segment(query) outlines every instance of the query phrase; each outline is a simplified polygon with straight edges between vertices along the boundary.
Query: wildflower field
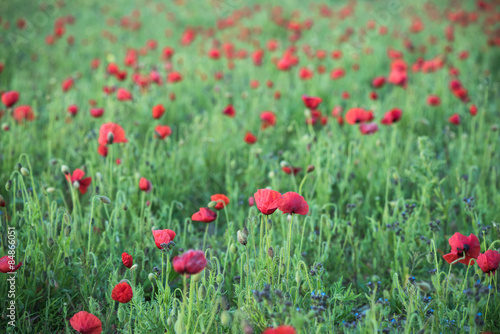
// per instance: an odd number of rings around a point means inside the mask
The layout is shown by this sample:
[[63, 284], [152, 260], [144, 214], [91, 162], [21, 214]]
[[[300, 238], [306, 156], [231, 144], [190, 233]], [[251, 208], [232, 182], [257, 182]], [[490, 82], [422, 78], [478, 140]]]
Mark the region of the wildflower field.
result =
[[362, 0], [322, 2], [221, 0], [193, 1], [8, 0], [0, 4], [0, 333], [255, 333], [262, 334], [335, 333], [500, 333], [500, 288], [497, 271], [500, 261], [500, 102], [500, 0], [457, 1]]

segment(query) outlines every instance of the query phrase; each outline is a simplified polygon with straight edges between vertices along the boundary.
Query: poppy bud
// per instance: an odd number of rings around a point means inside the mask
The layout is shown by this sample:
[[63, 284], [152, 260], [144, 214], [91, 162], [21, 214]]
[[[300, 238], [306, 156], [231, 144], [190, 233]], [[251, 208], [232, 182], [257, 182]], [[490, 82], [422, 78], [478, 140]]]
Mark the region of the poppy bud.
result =
[[64, 260], [65, 265], [68, 266], [70, 262], [70, 261], [69, 257], [65, 257]]
[[120, 322], [124, 322], [125, 320], [125, 313], [124, 308], [121, 308], [121, 306], [118, 310], [117, 314], [119, 321]]
[[216, 201], [212, 201], [210, 202], [209, 202], [207, 206], [209, 207], [207, 208], [214, 208], [217, 204], [217, 202]]
[[434, 257], [432, 253], [428, 253], [426, 256], [426, 258], [429, 264], [432, 264], [434, 260]]
[[56, 189], [54, 187], [50, 187], [46, 189], [47, 193], [54, 193]]
[[107, 144], [112, 144], [114, 141], [114, 134], [112, 132], [108, 132], [107, 137]]
[[222, 274], [218, 274], [216, 278], [217, 285], [218, 283], [219, 285], [223, 282], [224, 278]]
[[249, 232], [247, 228], [245, 226], [242, 230], [242, 234], [243, 232], [246, 236], [247, 238], [249, 233]]
[[203, 301], [205, 299], [207, 292], [207, 291], [204, 285], [202, 284], [201, 284], [198, 289], [198, 296], [199, 300]]
[[270, 179], [274, 178], [275, 174], [274, 171], [270, 171], [268, 174], [268, 176]]
[[54, 242], [53, 238], [51, 236], [47, 241], [47, 246], [50, 248], [53, 246]]
[[280, 166], [281, 168], [288, 167], [290, 166], [288, 162], [284, 160], [280, 162]]
[[237, 252], [237, 248], [235, 244], [231, 244], [230, 249], [230, 251], [234, 254], [238, 253]]
[[221, 315], [221, 324], [225, 327], [226, 327], [230, 326], [231, 322], [231, 316], [229, 312], [227, 311], [223, 311]]
[[297, 271], [295, 277], [295, 281], [296, 279], [297, 284], [301, 284], [300, 283], [302, 280], [302, 276], [300, 272], [301, 271]]
[[71, 232], [71, 226], [67, 225], [64, 229], [64, 233], [67, 238], [70, 234]]
[[79, 189], [80, 187], [80, 183], [78, 181], [74, 181], [72, 185], [74, 187], [72, 188]]
[[99, 172], [97, 172], [96, 174], [96, 178], [99, 182], [103, 182], [102, 181], [103, 178], [101, 173]]
[[10, 179], [6, 182], [5, 187], [5, 189], [8, 191], [10, 191], [12, 187], [12, 181]]
[[183, 314], [179, 314], [178, 320], [175, 323], [174, 328], [174, 332], [177, 333], [184, 333], [185, 331], [185, 326], [183, 322]]
[[105, 196], [100, 196], [99, 198], [101, 202], [103, 202], [105, 204], [111, 204], [111, 202], [109, 198]]
[[47, 280], [47, 272], [45, 271], [43, 271], [41, 277], [42, 284], [43, 282], [44, 284]]
[[494, 132], [498, 131], [499, 127], [497, 124], [493, 124], [491, 127], [491, 130]]
[[69, 166], [63, 165], [62, 164], [61, 169], [62, 173], [66, 175], [70, 174], [70, 171], [68, 167]]
[[432, 289], [430, 285], [428, 283], [424, 282], [418, 282], [420, 283], [416, 283], [416, 286], [425, 293], [429, 293]]
[[274, 251], [272, 247], [269, 247], [268, 252], [267, 251], [268, 256], [272, 259], [274, 258]]
[[315, 166], [313, 165], [309, 165], [307, 168], [307, 173], [310, 173], [314, 171], [315, 170]]
[[8, 124], [7, 123], [3, 123], [2, 126], [2, 130], [7, 131], [9, 131], [10, 128]]
[[29, 176], [29, 170], [24, 167], [23, 166], [20, 170], [21, 174], [24, 176]]
[[130, 266], [130, 270], [133, 271], [137, 269], [138, 267], [137, 263], [136, 265], [135, 263], [134, 266], [133, 264], [131, 268]]
[[240, 244], [244, 246], [246, 246], [247, 242], [247, 235], [240, 230], [238, 230], [237, 235], [237, 239]]
[[15, 170], [19, 172], [21, 170], [22, 166], [20, 163], [17, 163], [15, 167]]

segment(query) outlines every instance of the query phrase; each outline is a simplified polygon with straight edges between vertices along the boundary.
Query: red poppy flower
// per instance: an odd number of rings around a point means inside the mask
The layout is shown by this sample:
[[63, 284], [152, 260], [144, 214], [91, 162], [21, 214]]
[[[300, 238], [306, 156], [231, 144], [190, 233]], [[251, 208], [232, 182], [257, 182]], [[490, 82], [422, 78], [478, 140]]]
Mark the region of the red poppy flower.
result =
[[365, 111], [364, 109], [360, 108], [352, 108], [346, 113], [345, 118], [347, 123], [351, 125], [369, 121], [373, 120], [373, 113], [370, 111]]
[[281, 194], [277, 191], [269, 189], [259, 189], [254, 195], [255, 200], [256, 204], [258, 210], [265, 215], [269, 215], [275, 212], [277, 208], [276, 206], [272, 206], [277, 199], [281, 198]]
[[72, 116], [76, 116], [78, 112], [78, 106], [74, 105], [70, 105], [68, 108], [68, 113]]
[[271, 206], [271, 208], [274, 207], [278, 208], [283, 214], [287, 213], [305, 215], [309, 212], [309, 208], [308, 204], [302, 196], [297, 193], [293, 192], [287, 192], [275, 201]]
[[439, 106], [440, 104], [440, 99], [439, 97], [434, 95], [429, 95], [427, 99], [427, 104], [431, 106]]
[[104, 146], [111, 143], [107, 143], [110, 136], [109, 134], [111, 133], [113, 138], [112, 143], [114, 143], [125, 143], [129, 141], [126, 139], [125, 132], [121, 126], [115, 123], [106, 123], [101, 126], [99, 135], [98, 142], [101, 146]]
[[19, 92], [15, 91], [10, 91], [2, 94], [1, 97], [2, 103], [8, 108], [14, 105], [18, 102], [19, 98]]
[[470, 114], [473, 116], [475, 116], [477, 114], [478, 110], [476, 106], [477, 105], [471, 105], [469, 109]]
[[456, 113], [454, 114], [453, 115], [449, 117], [449, 121], [451, 124], [458, 125], [460, 124], [460, 118], [459, 114]]
[[275, 328], [269, 328], [265, 330], [262, 334], [296, 334], [296, 330], [291, 326], [282, 325]]
[[385, 113], [385, 114], [381, 121], [381, 124], [388, 125], [398, 122], [401, 119], [402, 115], [402, 110], [397, 108], [395, 108]]
[[378, 94], [376, 92], [372, 91], [371, 93], [370, 91], [370, 99], [375, 100], [379, 99], [378, 98]]
[[108, 151], [108, 150], [107, 146], [101, 145], [99, 145], [98, 148], [98, 154], [104, 157], [107, 157]]
[[169, 60], [174, 55], [175, 51], [170, 47], [165, 47], [162, 52], [162, 56], [164, 60]]
[[330, 75], [331, 79], [335, 80], [344, 77], [345, 73], [345, 70], [341, 68], [339, 68], [331, 71]]
[[288, 167], [290, 166], [284, 166], [286, 167], [282, 167], [282, 171], [289, 175], [293, 173], [293, 175], [297, 175], [302, 169], [303, 168], [297, 167], [292, 167], [294, 166]]
[[123, 282], [119, 283], [113, 288], [112, 293], [112, 299], [121, 303], [127, 303], [132, 299], [133, 295], [133, 291], [131, 286], [126, 282]]
[[248, 201], [249, 206], [254, 206], [255, 202], [255, 201], [254, 197], [250, 197], [249, 196]]
[[152, 108], [152, 115], [154, 119], [158, 119], [162, 117], [162, 116], [165, 112], [165, 108], [162, 104], [158, 104]]
[[151, 191], [153, 188], [152, 184], [150, 181], [143, 177], [142, 176], [139, 182], [139, 189], [147, 193], [151, 192]]
[[191, 218], [193, 221], [197, 221], [209, 223], [213, 221], [217, 218], [217, 213], [214, 212], [207, 208], [200, 208], [198, 212], [194, 213]]
[[442, 257], [450, 264], [460, 259], [458, 262], [468, 265], [471, 259], [477, 259], [480, 253], [480, 244], [478, 238], [473, 234], [471, 234], [467, 237], [457, 232], [449, 239], [449, 243], [451, 247], [451, 252]]
[[252, 59], [255, 66], [261, 66], [264, 54], [264, 50], [257, 50], [252, 53]]
[[260, 118], [262, 122], [262, 129], [265, 129], [272, 126], [275, 126], [276, 122], [276, 116], [273, 112], [269, 111], [265, 111], [261, 113]]
[[365, 124], [360, 124], [359, 128], [361, 133], [364, 135], [372, 134], [377, 132], [378, 131], [378, 127], [377, 123], [363, 123]]
[[167, 126], [159, 125], [155, 127], [156, 136], [157, 135], [160, 139], [164, 139], [171, 135], [172, 131], [170, 127], [171, 126]]
[[200, 250], [194, 251], [196, 250], [190, 250], [179, 256], [173, 257], [172, 263], [174, 270], [178, 273], [183, 275], [185, 274], [189, 274], [193, 275], [198, 273], [202, 271], [206, 267], [207, 263], [204, 252]]
[[23, 105], [16, 108], [15, 107], [13, 114], [13, 118], [20, 124], [25, 120], [29, 121], [33, 121], [35, 117], [31, 107], [29, 106]]
[[303, 95], [302, 97], [305, 107], [311, 110], [313, 110], [317, 109], [320, 104], [321, 104], [322, 100], [321, 98], [317, 97]]
[[65, 175], [66, 178], [72, 185], [80, 190], [81, 194], [85, 194], [87, 191], [89, 186], [90, 186], [92, 179], [91, 177], [85, 178], [83, 178], [83, 177], [85, 173], [80, 169], [75, 169], [72, 176], [69, 174]]
[[5, 273], [14, 272], [18, 270], [22, 265], [22, 262], [18, 263], [20, 264], [15, 265], [15, 260], [10, 256], [4, 256], [0, 258], [0, 272]]
[[230, 200], [229, 199], [226, 195], [222, 194], [216, 194], [211, 196], [211, 201], [217, 202], [216, 206], [215, 204], [215, 208], [216, 210], [220, 210], [222, 209], [229, 204]]
[[248, 132], [245, 134], [244, 141], [248, 144], [253, 144], [257, 141], [257, 137], [250, 132]]
[[209, 49], [208, 55], [211, 59], [215, 59], [216, 60], [220, 58], [220, 51], [217, 49], [211, 49], [210, 51]]
[[74, 83], [74, 82], [73, 78], [68, 78], [63, 81], [61, 86], [64, 93], [68, 91], [73, 87]]
[[309, 80], [313, 78], [314, 74], [314, 72], [305, 67], [304, 67], [299, 70], [299, 78], [302, 80]]
[[123, 88], [119, 88], [117, 89], [117, 93], [116, 95], [118, 100], [123, 101], [128, 101], [132, 100], [132, 94], [127, 90]]
[[71, 326], [78, 332], [84, 334], [102, 334], [102, 324], [99, 318], [92, 314], [85, 311], [81, 311], [75, 314], [74, 314], [70, 321]]
[[380, 88], [384, 86], [385, 82], [385, 77], [381, 76], [373, 79], [372, 83], [372, 87], [375, 88]]
[[122, 254], [122, 261], [125, 267], [130, 268], [132, 267], [133, 263], [133, 257], [127, 253], [125, 252], [123, 253]]
[[236, 112], [233, 106], [231, 104], [227, 106], [226, 106], [223, 111], [223, 114], [229, 117], [235, 117]]
[[171, 241], [173, 241], [176, 235], [177, 234], [173, 231], [168, 229], [163, 229], [165, 230], [154, 230], [152, 231], [156, 246], [160, 249], [164, 248], [160, 245], [163, 244], [167, 244]]
[[484, 254], [480, 254], [478, 258], [477, 259], [477, 263], [483, 272], [488, 274], [489, 276], [491, 273], [495, 274], [495, 272], [498, 268], [500, 263], [500, 254], [498, 251], [494, 250], [487, 250]]
[[182, 79], [182, 75], [180, 73], [176, 72], [172, 72], [168, 74], [167, 79], [168, 82], [173, 83], [180, 82]]
[[91, 108], [90, 111], [92, 117], [97, 118], [101, 117], [104, 113], [104, 109], [102, 108]]

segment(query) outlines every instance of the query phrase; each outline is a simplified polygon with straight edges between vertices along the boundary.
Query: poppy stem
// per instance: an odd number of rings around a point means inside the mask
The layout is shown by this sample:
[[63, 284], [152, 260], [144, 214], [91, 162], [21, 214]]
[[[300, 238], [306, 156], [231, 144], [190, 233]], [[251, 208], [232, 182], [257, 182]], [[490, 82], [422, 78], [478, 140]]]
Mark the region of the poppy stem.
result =
[[205, 230], [203, 242], [203, 246], [202, 249], [205, 250], [206, 240], [208, 232], [209, 225], [207, 222], [206, 226], [207, 225]]
[[194, 289], [195, 283], [193, 277], [195, 276], [191, 275], [190, 280], [189, 300], [188, 315], [188, 321], [186, 329], [186, 333], [190, 333], [189, 331], [191, 319], [193, 302], [194, 300]]
[[288, 245], [288, 249], [287, 256], [288, 254], [287, 263], [287, 281], [289, 277], [289, 275], [290, 259], [292, 255], [291, 254], [291, 240], [292, 228], [294, 217], [293, 213], [292, 215], [291, 222], [290, 221], [289, 229], [287, 247]]
[[[142, 192], [141, 197], [141, 210], [139, 226], [139, 234], [141, 237], [142, 240], [143, 232], [144, 217], [144, 213], [145, 209], [144, 210], [145, 202], [145, 192]], [[162, 273], [163, 275], [163, 272]]]
[[487, 318], [487, 316], [489, 308], [489, 301], [492, 289], [490, 288], [491, 284], [491, 282], [492, 278], [490, 274], [488, 274], [488, 295], [486, 307], [485, 316], [484, 320], [486, 324]]
[[92, 196], [92, 202], [90, 215], [89, 222], [89, 227], [88, 246], [88, 250], [87, 254], [89, 254], [90, 253], [91, 243], [92, 225], [93, 215], [95, 199], [95, 195], [93, 198]]
[[250, 253], [249, 251], [249, 247], [245, 247], [246, 249], [247, 255], [246, 253], [247, 267], [247, 278], [246, 282], [247, 292], [247, 297], [249, 301], [251, 297], [250, 292], [250, 282], [249, 278], [250, 274], [250, 266], [249, 257]]

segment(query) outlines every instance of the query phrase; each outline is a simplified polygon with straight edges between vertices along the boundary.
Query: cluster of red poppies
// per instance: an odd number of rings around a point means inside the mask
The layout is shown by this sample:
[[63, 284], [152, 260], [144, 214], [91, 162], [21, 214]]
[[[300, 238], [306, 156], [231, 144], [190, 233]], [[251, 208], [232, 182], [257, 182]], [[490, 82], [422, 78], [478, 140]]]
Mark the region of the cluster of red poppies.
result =
[[500, 262], [500, 253], [495, 250], [487, 250], [483, 253], [480, 252], [480, 243], [477, 236], [473, 234], [471, 234], [467, 237], [457, 232], [448, 240], [451, 247], [451, 252], [442, 257], [449, 263], [452, 264], [459, 262], [470, 266], [476, 262], [483, 272], [489, 275], [498, 269]]

